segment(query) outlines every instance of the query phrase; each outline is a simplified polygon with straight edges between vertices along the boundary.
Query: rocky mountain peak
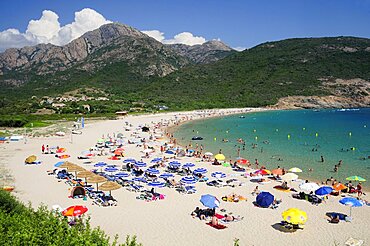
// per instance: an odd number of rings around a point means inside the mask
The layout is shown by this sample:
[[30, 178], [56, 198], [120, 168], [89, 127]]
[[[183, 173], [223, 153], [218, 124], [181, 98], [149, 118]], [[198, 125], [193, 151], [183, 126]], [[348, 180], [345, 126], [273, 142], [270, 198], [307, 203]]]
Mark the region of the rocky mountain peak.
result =
[[221, 41], [217, 40], [211, 40], [202, 44], [203, 47], [212, 50], [220, 50], [227, 51], [231, 51], [234, 50]]

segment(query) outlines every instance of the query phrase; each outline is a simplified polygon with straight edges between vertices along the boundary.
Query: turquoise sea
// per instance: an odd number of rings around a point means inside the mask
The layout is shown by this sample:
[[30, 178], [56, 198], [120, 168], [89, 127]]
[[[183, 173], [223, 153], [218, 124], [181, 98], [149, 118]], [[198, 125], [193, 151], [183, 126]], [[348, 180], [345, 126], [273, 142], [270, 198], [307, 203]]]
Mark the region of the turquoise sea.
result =
[[[192, 143], [193, 147], [196, 143], [203, 144], [206, 151], [217, 153], [221, 149], [226, 158], [234, 160], [238, 157], [238, 148], [240, 148], [240, 156], [249, 159], [253, 164], [257, 158], [259, 163], [270, 169], [274, 169], [278, 166], [288, 169], [292, 167], [299, 167], [304, 171], [298, 175], [302, 178], [309, 178], [320, 181], [333, 177], [340, 181], [345, 181], [345, 177], [357, 175], [369, 180], [363, 184], [368, 190], [370, 186], [370, 108], [364, 109], [342, 109], [312, 110], [290, 110], [272, 111], [252, 113], [200, 120], [185, 123], [177, 128], [174, 135], [183, 146]], [[338, 172], [334, 172], [334, 165], [338, 164], [339, 160], [343, 160]], [[205, 139], [201, 141], [191, 141], [192, 136], [201, 136]], [[237, 142], [239, 138], [245, 139], [245, 146]], [[323, 155], [324, 162], [320, 162]], [[313, 171], [309, 172], [310, 167]]]

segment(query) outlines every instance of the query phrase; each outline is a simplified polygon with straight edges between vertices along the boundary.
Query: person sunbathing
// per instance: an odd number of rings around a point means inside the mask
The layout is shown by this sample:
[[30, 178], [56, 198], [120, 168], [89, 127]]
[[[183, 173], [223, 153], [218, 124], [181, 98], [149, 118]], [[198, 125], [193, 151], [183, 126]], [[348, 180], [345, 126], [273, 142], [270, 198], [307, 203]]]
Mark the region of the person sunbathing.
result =
[[236, 217], [232, 215], [225, 214], [223, 220], [227, 222], [235, 221], [239, 221], [243, 219], [243, 217], [238, 216]]
[[218, 226], [219, 224], [218, 218], [215, 216], [213, 216], [211, 222], [212, 225], [214, 226]]

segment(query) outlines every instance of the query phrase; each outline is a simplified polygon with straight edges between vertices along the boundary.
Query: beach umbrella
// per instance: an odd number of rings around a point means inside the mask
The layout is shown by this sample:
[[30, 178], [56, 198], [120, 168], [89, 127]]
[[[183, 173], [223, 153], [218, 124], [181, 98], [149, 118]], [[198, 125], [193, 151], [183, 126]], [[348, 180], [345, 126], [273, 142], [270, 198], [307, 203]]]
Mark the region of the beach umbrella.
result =
[[165, 187], [165, 183], [158, 181], [151, 181], [153, 182], [149, 182], [148, 185], [148, 186], [160, 188]]
[[165, 150], [165, 154], [174, 155], [175, 153], [175, 152], [171, 150], [167, 150], [166, 152]]
[[288, 181], [296, 180], [298, 177], [299, 176], [293, 173], [288, 173], [286, 174], [280, 177], [283, 179], [281, 180]]
[[90, 177], [94, 176], [95, 174], [90, 171], [85, 170], [87, 171], [82, 171], [77, 173], [76, 176], [77, 177], [81, 178], [85, 178], [85, 182], [87, 185], [87, 178]]
[[289, 223], [296, 225], [300, 224], [304, 224], [307, 220], [307, 216], [306, 212], [296, 208], [289, 208], [289, 209], [283, 212], [282, 214], [283, 220]]
[[74, 166], [78, 166], [77, 165], [67, 161], [66, 160], [63, 164], [59, 165], [59, 168], [66, 168]]
[[204, 195], [202, 195], [200, 201], [203, 205], [207, 207], [212, 209], [220, 206], [220, 202], [215, 196], [208, 194]]
[[345, 197], [338, 201], [342, 204], [350, 207], [350, 216], [351, 218], [352, 208], [353, 207], [359, 207], [363, 206], [363, 203], [359, 200], [355, 198], [351, 197]]
[[283, 175], [283, 170], [280, 168], [276, 169], [275, 169], [270, 172], [274, 175]]
[[271, 171], [270, 171], [266, 169], [261, 169], [256, 171], [253, 173], [260, 175], [267, 175], [271, 174]]
[[117, 149], [113, 152], [114, 154], [114, 155], [118, 156], [122, 155], [122, 154], [124, 150], [125, 149]]
[[195, 164], [193, 163], [186, 163], [181, 167], [184, 168], [191, 168], [195, 166]]
[[302, 190], [307, 191], [309, 192], [314, 191], [320, 188], [320, 186], [318, 184], [314, 183], [304, 183], [300, 185], [299, 184], [299, 188]]
[[347, 185], [346, 187], [345, 185], [341, 183], [336, 183], [338, 184], [333, 185], [333, 187], [336, 191], [340, 191], [346, 189], [347, 189]]
[[128, 158], [124, 160], [123, 159], [123, 163], [135, 163], [136, 161], [136, 160], [132, 158]]
[[301, 169], [297, 167], [292, 167], [294, 168], [291, 168], [287, 171], [295, 173], [302, 172], [302, 170]]
[[114, 167], [108, 167], [103, 170], [106, 172], [115, 172], [119, 170], [118, 168]]
[[76, 206], [71, 206], [66, 209], [63, 212], [62, 210], [62, 215], [65, 216], [79, 216], [87, 212], [88, 210], [89, 209], [85, 206], [79, 205], [74, 205]]
[[141, 177], [136, 177], [131, 180], [135, 182], [140, 182], [147, 183], [147, 180], [145, 178]]
[[142, 162], [138, 161], [140, 162], [135, 162], [134, 165], [135, 166], [138, 168], [146, 167], [148, 165], [146, 163]]
[[242, 165], [246, 165], [250, 163], [250, 161], [246, 159], [241, 158], [237, 160], [237, 163]]
[[321, 187], [316, 190], [315, 189], [315, 194], [318, 195], [319, 195], [323, 196], [329, 194], [333, 191], [333, 188], [328, 186], [325, 186]]
[[216, 171], [218, 172], [215, 172], [211, 173], [211, 176], [215, 178], [225, 178], [226, 176], [226, 174], [222, 172]]
[[126, 178], [130, 176], [130, 174], [123, 172], [119, 172], [121, 173], [116, 173], [114, 176], [118, 178]]
[[214, 156], [215, 159], [220, 160], [224, 160], [227, 158], [222, 154], [218, 154]]
[[68, 168], [66, 169], [70, 172], [75, 172], [75, 177], [77, 177], [77, 172], [80, 172], [85, 171], [87, 170], [77, 165], [73, 166], [66, 167]]
[[87, 182], [92, 183], [96, 183], [97, 187], [97, 191], [98, 189], [98, 183], [101, 183], [106, 181], [108, 180], [104, 177], [99, 175], [95, 175], [91, 177], [89, 177], [87, 178]]
[[99, 162], [95, 164], [94, 163], [94, 167], [103, 167], [107, 165], [107, 163], [103, 162]]
[[179, 168], [181, 165], [181, 163], [179, 162], [170, 162], [168, 165], [172, 168]]
[[122, 188], [122, 186], [115, 182], [109, 181], [108, 181], [104, 183], [99, 186], [99, 189], [103, 191], [109, 191], [110, 195], [112, 190], [116, 190]]
[[151, 160], [151, 163], [156, 163], [162, 161], [162, 158], [153, 158], [155, 159]]
[[38, 158], [34, 155], [30, 155], [32, 156], [27, 157], [25, 161], [25, 163], [30, 164], [36, 161], [37, 159]]
[[205, 152], [204, 155], [207, 156], [213, 156], [213, 153], [209, 152]]
[[148, 173], [153, 175], [157, 175], [161, 172], [157, 169], [153, 168], [149, 168], [145, 171]]
[[347, 177], [346, 180], [353, 181], [365, 182], [367, 180], [359, 176], [349, 176], [351, 177]]
[[55, 167], [59, 167], [66, 162], [62, 161], [59, 161], [61, 162], [57, 162], [54, 166]]
[[144, 148], [143, 153], [150, 153], [154, 151], [151, 149], [145, 149]]
[[269, 207], [273, 202], [274, 201], [274, 197], [271, 193], [267, 192], [260, 192], [256, 198], [256, 202], [258, 206], [265, 208]]
[[182, 177], [180, 181], [181, 183], [186, 184], [195, 184], [197, 181], [194, 177], [188, 176], [184, 177]]
[[118, 133], [117, 136], [117, 138], [123, 138], [125, 136], [121, 133]]
[[168, 178], [173, 177], [175, 176], [171, 173], [164, 173], [160, 175], [159, 178], [167, 179]]
[[196, 174], [203, 174], [207, 173], [207, 169], [203, 168], [198, 168], [194, 170], [193, 173]]

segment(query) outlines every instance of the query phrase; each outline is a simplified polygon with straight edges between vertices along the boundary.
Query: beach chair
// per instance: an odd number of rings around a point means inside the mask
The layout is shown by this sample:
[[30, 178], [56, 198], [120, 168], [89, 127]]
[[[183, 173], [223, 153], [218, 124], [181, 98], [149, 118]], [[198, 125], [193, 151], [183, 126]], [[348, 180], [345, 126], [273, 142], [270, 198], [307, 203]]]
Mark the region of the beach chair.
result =
[[133, 184], [129, 184], [129, 186], [127, 188], [128, 191], [138, 192], [142, 192], [143, 190], [143, 186], [135, 184], [131, 183]]

